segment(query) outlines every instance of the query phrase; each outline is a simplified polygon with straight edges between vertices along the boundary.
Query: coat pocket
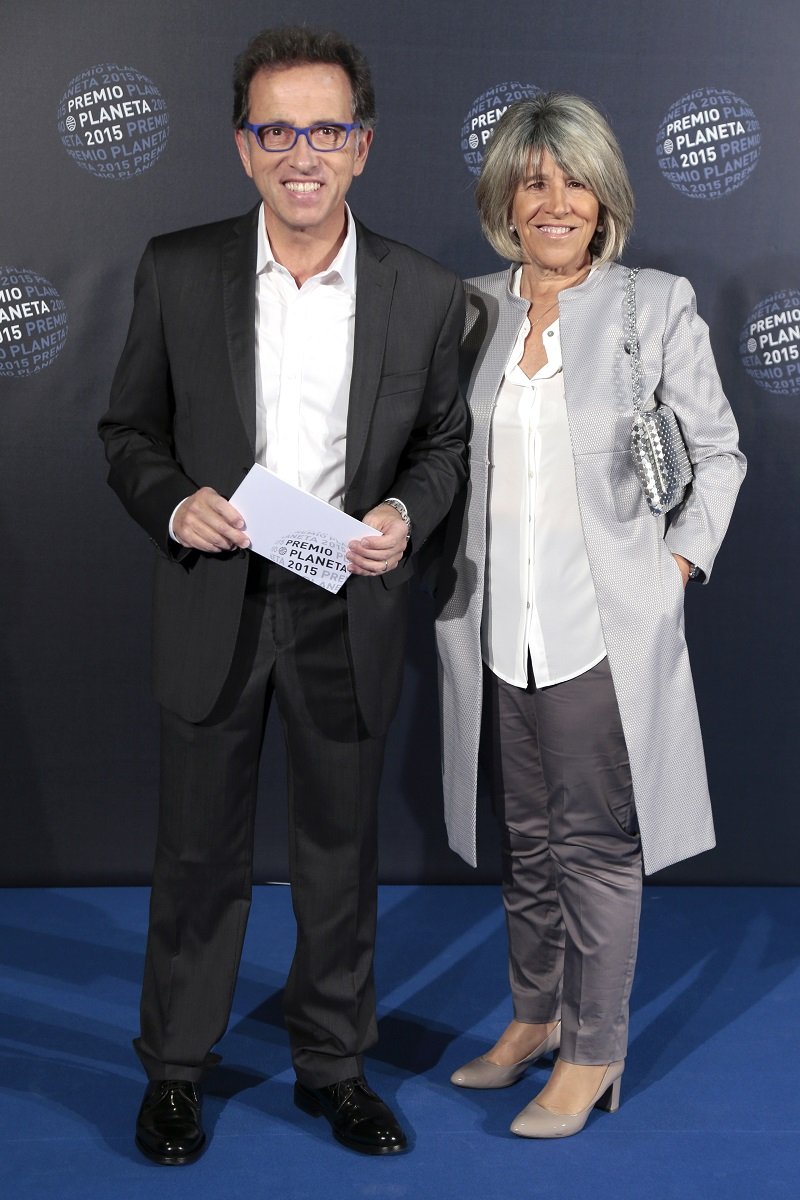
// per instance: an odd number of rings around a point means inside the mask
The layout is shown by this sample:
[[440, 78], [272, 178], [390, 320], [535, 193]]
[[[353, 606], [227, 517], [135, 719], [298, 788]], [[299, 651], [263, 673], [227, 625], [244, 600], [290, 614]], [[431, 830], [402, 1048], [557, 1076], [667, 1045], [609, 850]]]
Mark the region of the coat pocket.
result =
[[421, 391], [425, 386], [428, 372], [427, 368], [412, 372], [403, 372], [385, 375], [380, 380], [377, 396], [379, 400], [391, 396], [396, 396], [406, 392], [412, 392]]

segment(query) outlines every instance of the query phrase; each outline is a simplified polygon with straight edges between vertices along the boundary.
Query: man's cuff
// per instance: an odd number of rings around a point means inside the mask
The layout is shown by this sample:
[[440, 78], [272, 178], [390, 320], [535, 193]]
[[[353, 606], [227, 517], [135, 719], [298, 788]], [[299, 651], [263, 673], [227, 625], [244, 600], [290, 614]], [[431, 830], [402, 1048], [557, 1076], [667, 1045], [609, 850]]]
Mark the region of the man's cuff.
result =
[[178, 509], [185, 500], [181, 500], [178, 505], [176, 505], [170, 517], [168, 527], [168, 537], [181, 546], [186, 547], [186, 544], [182, 542], [180, 538], [174, 533], [173, 526], [174, 519]]

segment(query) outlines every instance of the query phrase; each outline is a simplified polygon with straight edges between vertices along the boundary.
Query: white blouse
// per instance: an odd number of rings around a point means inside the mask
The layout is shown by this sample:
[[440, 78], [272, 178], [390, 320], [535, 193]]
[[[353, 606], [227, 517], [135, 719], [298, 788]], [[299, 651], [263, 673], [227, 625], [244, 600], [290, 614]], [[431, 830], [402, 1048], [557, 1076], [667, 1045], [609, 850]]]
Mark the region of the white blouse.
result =
[[492, 421], [490, 445], [490, 490], [482, 635], [483, 660], [491, 670], [508, 683], [524, 688], [528, 681], [528, 656], [538, 688], [555, 684], [579, 676], [605, 658], [606, 650], [581, 524], [565, 398], [558, 319], [544, 331], [543, 339], [548, 361], [531, 379], [519, 367], [530, 325], [526, 319], [510, 358], [498, 391]]

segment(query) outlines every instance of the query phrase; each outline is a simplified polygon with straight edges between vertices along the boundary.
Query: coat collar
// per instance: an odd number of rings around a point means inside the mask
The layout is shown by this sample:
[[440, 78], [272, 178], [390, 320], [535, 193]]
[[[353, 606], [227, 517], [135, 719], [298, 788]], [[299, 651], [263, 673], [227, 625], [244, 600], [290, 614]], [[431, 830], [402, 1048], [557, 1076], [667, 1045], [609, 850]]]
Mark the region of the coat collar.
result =
[[[569, 303], [576, 299], [586, 296], [599, 286], [608, 274], [613, 264], [606, 262], [593, 267], [582, 282], [559, 293], [559, 303], [563, 304], [565, 300]], [[518, 304], [521, 299], [527, 312], [528, 304], [520, 295], [518, 287], [515, 287], [515, 276], [519, 269], [520, 264], [516, 263], [511, 265], [505, 276], [507, 298]]]
[[348, 408], [345, 487], [349, 488], [356, 473], [364, 451], [380, 381], [397, 270], [391, 264], [390, 249], [383, 240], [356, 221], [357, 241], [356, 276], [356, 305], [353, 362]]
[[253, 454], [255, 457], [256, 432], [255, 387], [255, 281], [259, 205], [233, 222], [222, 248], [223, 311], [228, 352], [235, 397]]

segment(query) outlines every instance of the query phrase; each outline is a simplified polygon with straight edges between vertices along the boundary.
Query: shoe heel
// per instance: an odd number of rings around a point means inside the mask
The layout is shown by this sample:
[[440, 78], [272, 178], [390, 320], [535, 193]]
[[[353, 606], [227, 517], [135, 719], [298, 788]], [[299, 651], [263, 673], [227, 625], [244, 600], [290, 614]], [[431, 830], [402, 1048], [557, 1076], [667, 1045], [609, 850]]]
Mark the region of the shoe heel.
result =
[[294, 1087], [293, 1099], [296, 1107], [297, 1107], [308, 1115], [316, 1118], [320, 1116], [322, 1111], [321, 1107], [317, 1100], [306, 1092], [298, 1082]]
[[595, 1107], [600, 1110], [610, 1113], [614, 1113], [618, 1111], [620, 1103], [621, 1077], [614, 1081], [612, 1085], [608, 1088], [600, 1099], [596, 1102]]

